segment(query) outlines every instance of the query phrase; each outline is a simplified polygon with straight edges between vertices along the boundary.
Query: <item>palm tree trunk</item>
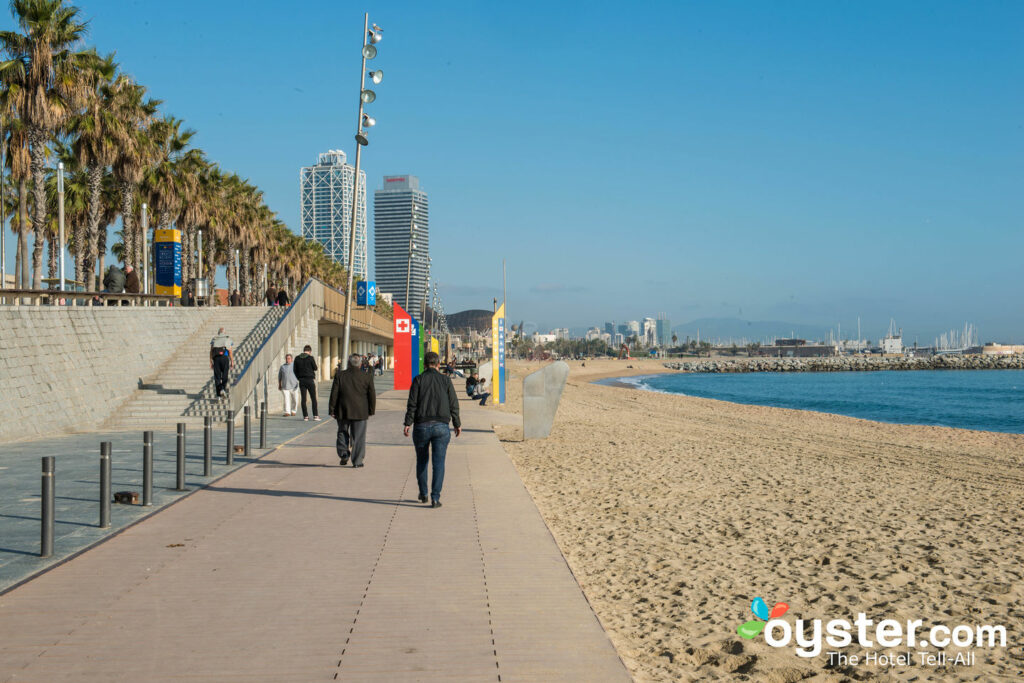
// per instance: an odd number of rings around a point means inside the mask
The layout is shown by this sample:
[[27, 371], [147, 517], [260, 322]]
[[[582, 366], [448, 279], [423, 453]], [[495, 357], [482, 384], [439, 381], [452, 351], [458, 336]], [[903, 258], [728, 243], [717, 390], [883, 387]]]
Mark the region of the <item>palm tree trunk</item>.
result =
[[207, 229], [206, 256], [206, 274], [209, 305], [214, 306], [218, 303], [215, 286], [215, 242], [212, 235]]
[[101, 289], [103, 276], [105, 269], [105, 260], [107, 249], [107, 245], [108, 225], [103, 225], [98, 227], [97, 231], [96, 248], [96, 256], [97, 266], [96, 271], [92, 274], [95, 279], [95, 287], [97, 291]]
[[29, 229], [27, 204], [28, 198], [27, 182], [22, 177], [19, 181], [19, 212], [18, 216], [19, 226], [19, 236], [18, 240], [20, 280], [19, 281], [19, 288], [28, 289], [30, 285], [30, 279], [28, 263], [28, 254], [27, 237]]
[[134, 185], [127, 181], [122, 181], [118, 183], [121, 198], [121, 210], [123, 245], [123, 257], [124, 265], [136, 265], [136, 242], [134, 230], [133, 210], [134, 202]]
[[[48, 277], [52, 280], [57, 279], [58, 275], [58, 252], [57, 235], [52, 232], [47, 236], [48, 248]], [[51, 281], [50, 288], [54, 288], [54, 285]]]
[[97, 167], [89, 167], [87, 175], [87, 184], [89, 195], [89, 201], [84, 240], [82, 278], [86, 291], [92, 291], [95, 281], [93, 277], [99, 250], [105, 247], [105, 238], [102, 247], [98, 242], [102, 175], [104, 169]]
[[32, 225], [34, 238], [33, 253], [33, 289], [41, 289], [42, 283], [42, 258], [46, 217], [45, 171], [46, 136], [44, 130], [32, 125], [28, 130], [28, 134], [30, 145], [30, 171], [33, 182], [33, 214]]

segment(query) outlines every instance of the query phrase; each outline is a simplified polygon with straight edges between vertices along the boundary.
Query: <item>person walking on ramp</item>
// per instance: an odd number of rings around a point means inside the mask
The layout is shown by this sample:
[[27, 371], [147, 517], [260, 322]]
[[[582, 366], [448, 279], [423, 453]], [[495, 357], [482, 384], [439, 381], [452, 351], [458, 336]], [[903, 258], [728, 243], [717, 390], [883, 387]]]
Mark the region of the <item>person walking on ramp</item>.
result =
[[437, 353], [432, 351], [425, 354], [424, 361], [426, 368], [424, 372], [413, 379], [408, 398], [403, 433], [408, 438], [411, 429], [417, 460], [416, 469], [420, 503], [427, 503], [427, 463], [433, 459], [433, 473], [430, 491], [431, 508], [441, 508], [440, 497], [443, 483], [446, 451], [451, 438], [449, 421], [453, 424], [456, 438], [461, 434], [461, 423], [457, 393], [450, 378], [439, 372], [440, 359]]
[[335, 372], [329, 403], [329, 414], [337, 420], [338, 424], [336, 447], [341, 466], [348, 464], [350, 456], [353, 468], [364, 467], [366, 433], [368, 417], [374, 415], [376, 398], [373, 377], [360, 370], [360, 356], [354, 354], [349, 357], [347, 370]]
[[220, 399], [226, 390], [229, 376], [229, 371], [233, 366], [233, 342], [229, 336], [225, 334], [225, 330], [222, 326], [211, 340], [210, 363], [214, 373], [216, 396]]
[[316, 376], [318, 369], [315, 359], [310, 354], [312, 350], [311, 345], [305, 345], [303, 351], [293, 362], [294, 373], [299, 382], [301, 405], [304, 421], [309, 421], [306, 401], [308, 392], [311, 400], [314, 421], [320, 421], [318, 410]]

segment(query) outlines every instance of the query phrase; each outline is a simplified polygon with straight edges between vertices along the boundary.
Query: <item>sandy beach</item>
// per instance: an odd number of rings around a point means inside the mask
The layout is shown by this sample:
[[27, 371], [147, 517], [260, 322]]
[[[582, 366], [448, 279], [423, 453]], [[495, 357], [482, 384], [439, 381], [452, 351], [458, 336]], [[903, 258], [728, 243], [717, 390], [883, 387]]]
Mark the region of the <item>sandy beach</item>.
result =
[[[550, 439], [522, 442], [518, 428], [500, 428], [502, 440], [586, 594], [637, 681], [721, 680], [782, 681], [907, 680], [1020, 680], [1024, 675], [1023, 533], [1024, 529], [1024, 436], [933, 427], [893, 425], [819, 413], [743, 405], [592, 384], [597, 378], [665, 371], [659, 361], [606, 361], [570, 362], [571, 373]], [[796, 656], [795, 646], [769, 647], [763, 634], [747, 641], [737, 636], [736, 627], [753, 618], [751, 600], [788, 603], [787, 620], [852, 619], [861, 611], [870, 619], [923, 620], [924, 626], [1002, 624], [1007, 631], [1007, 648], [948, 647], [946, 664], [925, 664], [915, 653], [940, 651], [934, 646], [911, 648], [912, 664], [830, 663], [825, 651], [810, 659]], [[507, 410], [520, 410], [522, 377], [541, 363], [513, 364]], [[955, 653], [974, 652], [974, 665], [953, 664]], [[855, 639], [844, 654], [866, 655]], [[874, 649], [875, 653], [907, 653], [908, 647]]]

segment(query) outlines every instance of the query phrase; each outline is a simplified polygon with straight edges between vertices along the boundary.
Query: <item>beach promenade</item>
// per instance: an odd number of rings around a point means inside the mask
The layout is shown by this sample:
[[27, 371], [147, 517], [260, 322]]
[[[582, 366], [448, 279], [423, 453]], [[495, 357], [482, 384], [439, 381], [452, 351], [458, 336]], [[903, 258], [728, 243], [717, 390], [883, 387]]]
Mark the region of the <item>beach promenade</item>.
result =
[[334, 449], [335, 422], [326, 422], [85, 553], [0, 596], [0, 681], [229, 680], [304, 681], [329, 680], [374, 681], [626, 681], [631, 680], [493, 431], [491, 422], [517, 419], [462, 400], [464, 431], [449, 447], [442, 509], [418, 504], [412, 446], [400, 431], [405, 393], [386, 392], [369, 424], [366, 467], [339, 468]]

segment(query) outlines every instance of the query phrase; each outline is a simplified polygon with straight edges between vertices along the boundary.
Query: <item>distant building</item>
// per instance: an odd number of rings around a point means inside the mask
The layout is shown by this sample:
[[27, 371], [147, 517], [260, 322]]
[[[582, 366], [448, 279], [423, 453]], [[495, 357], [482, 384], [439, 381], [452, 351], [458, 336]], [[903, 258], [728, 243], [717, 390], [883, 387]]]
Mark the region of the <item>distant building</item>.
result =
[[629, 330], [628, 334], [640, 336], [641, 331], [639, 322], [634, 320], [635, 321], [629, 321], [625, 324], [628, 330]]
[[614, 321], [610, 322], [604, 322], [604, 332], [609, 335], [614, 334], [615, 330], [615, 325]]
[[644, 318], [642, 330], [643, 339], [646, 346], [656, 346], [656, 319], [648, 317]]
[[[424, 321], [424, 297], [428, 284], [429, 243], [428, 198], [426, 192], [421, 190], [418, 177], [410, 175], [384, 176], [382, 189], [376, 190], [374, 196], [375, 274], [378, 290], [392, 293], [396, 302], [417, 319]], [[416, 227], [410, 268], [410, 233], [414, 220]], [[410, 297], [406, 301], [407, 290]]]
[[795, 357], [799, 358], [808, 357], [826, 357], [839, 355], [839, 346], [831, 344], [808, 344], [806, 340], [793, 338], [789, 339], [776, 339], [772, 346], [761, 346], [753, 352], [762, 357]]
[[1024, 345], [1007, 345], [990, 342], [985, 344], [981, 348], [981, 354], [986, 355], [1005, 355], [1024, 354]]
[[660, 314], [655, 324], [656, 330], [656, 344], [661, 347], [667, 347], [671, 346], [672, 342], [671, 322], [664, 314]]
[[556, 341], [558, 337], [554, 334], [548, 334], [534, 333], [530, 336], [534, 344], [541, 344], [552, 343]]
[[568, 328], [556, 328], [551, 331], [552, 336], [553, 335], [558, 339], [569, 339], [569, 332]]
[[601, 338], [602, 333], [601, 328], [593, 327], [589, 328], [585, 334], [585, 339], [588, 341]]
[[903, 354], [903, 345], [901, 335], [893, 336], [888, 335], [880, 341], [880, 346], [882, 354]]
[[322, 244], [327, 255], [348, 270], [353, 196], [356, 196], [356, 220], [354, 262], [354, 273], [358, 279], [367, 279], [367, 249], [366, 186], [365, 172], [359, 171], [358, 192], [354, 192], [355, 184], [355, 169], [346, 163], [346, 154], [339, 149], [319, 154], [317, 165], [300, 168], [300, 215], [301, 233], [304, 238]]

